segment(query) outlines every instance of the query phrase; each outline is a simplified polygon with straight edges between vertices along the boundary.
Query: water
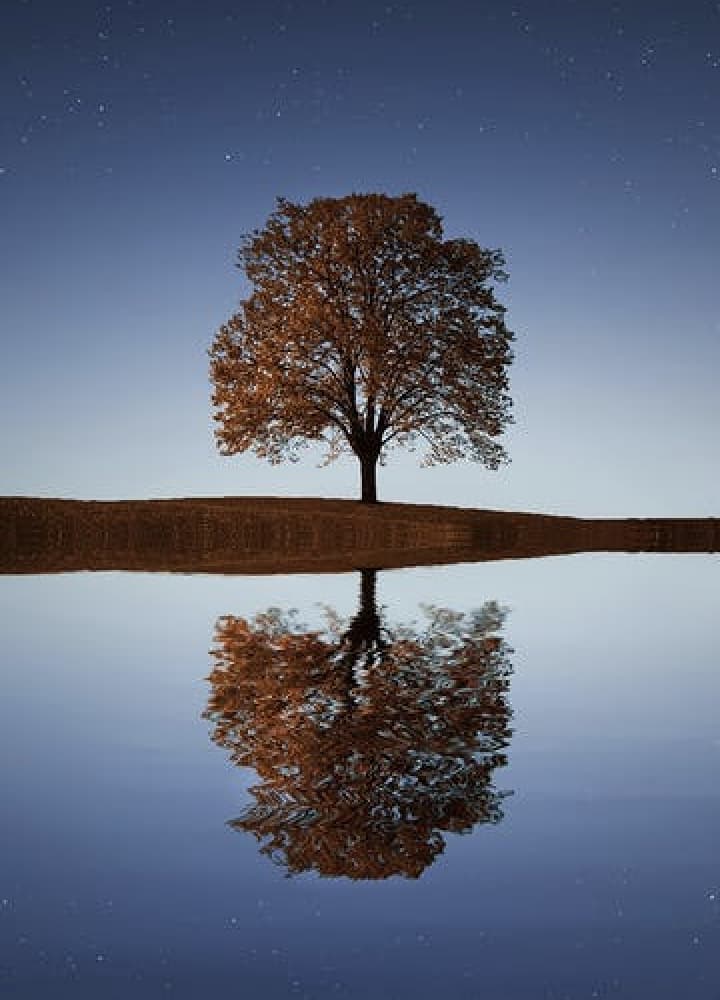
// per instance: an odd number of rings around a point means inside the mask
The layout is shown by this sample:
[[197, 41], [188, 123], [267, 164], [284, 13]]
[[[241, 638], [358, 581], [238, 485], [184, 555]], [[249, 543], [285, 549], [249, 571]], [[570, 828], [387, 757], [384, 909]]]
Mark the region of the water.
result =
[[[359, 574], [242, 578], [105, 573], [0, 578], [3, 698], [0, 707], [0, 995], [12, 998], [192, 998], [214, 994], [256, 998], [371, 998], [438, 997], [524, 1000], [604, 997], [718, 1000], [720, 989], [720, 735], [718, 655], [718, 560], [712, 555], [591, 555], [383, 572], [376, 582], [384, 638], [397, 660], [412, 640], [425, 658], [421, 670], [406, 657], [392, 689], [387, 671], [355, 661], [345, 686], [329, 671], [315, 678], [313, 717], [296, 697], [295, 710], [238, 693], [223, 736], [208, 705], [224, 616], [248, 620], [269, 607], [298, 610], [295, 632], [325, 628], [324, 604], [337, 609], [339, 643], [357, 611]], [[446, 658], [428, 641], [421, 603], [462, 613], [456, 633], [467, 635], [471, 612], [495, 601], [499, 616], [469, 645], [450, 639]], [[283, 697], [277, 670], [265, 676], [264, 697]], [[442, 674], [464, 657], [464, 687]], [[264, 773], [231, 762], [238, 745]], [[275, 833], [275, 850], [263, 854], [262, 822]], [[293, 769], [302, 754], [313, 761], [302, 781]], [[283, 744], [291, 758], [284, 776], [277, 752]], [[462, 691], [477, 704], [463, 716]], [[277, 783], [287, 777], [289, 791], [281, 802]], [[359, 794], [376, 806], [364, 812]]]

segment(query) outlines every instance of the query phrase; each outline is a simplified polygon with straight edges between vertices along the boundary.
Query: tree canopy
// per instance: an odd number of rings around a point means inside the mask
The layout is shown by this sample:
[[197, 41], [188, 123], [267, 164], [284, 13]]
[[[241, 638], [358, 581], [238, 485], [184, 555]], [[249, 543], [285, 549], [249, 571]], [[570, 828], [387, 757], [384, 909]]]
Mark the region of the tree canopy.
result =
[[354, 194], [340, 198], [317, 198], [304, 205], [281, 199], [265, 225], [244, 238], [238, 257], [253, 291], [217, 333], [210, 351], [217, 442], [222, 454], [250, 451], [273, 462], [296, 458], [301, 446], [324, 442], [328, 461], [349, 449], [361, 462], [362, 500], [376, 500], [376, 465], [394, 445], [422, 449], [425, 464], [445, 463], [467, 457], [494, 469], [507, 458], [497, 439], [511, 418], [507, 375], [513, 336], [504, 323], [505, 310], [495, 297], [495, 285], [506, 278], [502, 252], [483, 248], [469, 238], [444, 239], [441, 220], [435, 210], [414, 195]]
[[210, 697], [205, 715], [213, 724], [212, 740], [227, 750], [233, 763], [254, 768], [259, 779], [250, 789], [253, 801], [230, 826], [254, 835], [265, 853], [292, 874], [310, 871], [326, 876], [372, 879], [394, 876], [418, 877], [444, 849], [444, 834], [470, 832], [476, 825], [501, 821], [505, 794], [494, 785], [494, 771], [505, 764], [511, 714], [507, 699], [511, 673], [510, 650], [501, 633], [505, 612], [493, 601], [468, 614], [428, 606], [425, 624], [390, 625], [375, 604], [374, 571], [363, 571], [359, 613], [349, 622], [329, 610], [326, 627], [310, 631], [292, 616], [273, 608], [249, 621], [232, 616], [221, 617], [216, 627]]

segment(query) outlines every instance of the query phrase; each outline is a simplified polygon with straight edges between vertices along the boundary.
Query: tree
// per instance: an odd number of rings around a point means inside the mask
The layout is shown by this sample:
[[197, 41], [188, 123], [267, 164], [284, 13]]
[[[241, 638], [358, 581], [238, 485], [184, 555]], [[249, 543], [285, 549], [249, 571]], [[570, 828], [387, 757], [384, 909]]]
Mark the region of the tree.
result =
[[506, 763], [505, 749], [510, 739], [508, 693], [511, 672], [510, 651], [501, 634], [505, 611], [492, 601], [469, 615], [429, 606], [426, 625], [390, 626], [375, 604], [375, 571], [364, 571], [359, 612], [349, 623], [328, 610], [327, 627], [310, 632], [292, 616], [273, 608], [250, 621], [232, 616], [221, 617], [216, 628], [211, 690], [205, 717], [213, 721], [213, 741], [228, 750], [233, 763], [254, 768], [260, 780], [249, 789], [254, 801], [230, 826], [255, 836], [264, 852], [292, 874], [307, 871], [359, 879], [418, 877], [444, 849], [444, 832], [466, 833], [479, 824], [500, 822], [504, 795], [493, 783], [494, 770]]
[[210, 350], [217, 443], [223, 455], [250, 451], [273, 462], [296, 458], [300, 446], [324, 442], [327, 462], [349, 449], [360, 461], [363, 502], [376, 502], [376, 467], [392, 446], [424, 448], [424, 465], [445, 463], [468, 457], [492, 469], [508, 459], [496, 439], [510, 419], [507, 372], [513, 336], [504, 323], [505, 310], [495, 298], [494, 284], [505, 279], [503, 254], [464, 238], [444, 239], [440, 216], [414, 195], [353, 194], [342, 198], [317, 198], [304, 205], [280, 199], [264, 228], [244, 237], [238, 261], [252, 286], [251, 294], [217, 334]]

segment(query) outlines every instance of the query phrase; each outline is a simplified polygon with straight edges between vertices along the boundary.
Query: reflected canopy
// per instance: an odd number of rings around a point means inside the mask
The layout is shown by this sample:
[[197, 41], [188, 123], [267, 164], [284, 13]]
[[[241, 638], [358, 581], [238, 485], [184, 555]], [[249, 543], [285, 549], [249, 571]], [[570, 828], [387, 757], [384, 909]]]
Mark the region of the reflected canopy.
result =
[[364, 571], [358, 612], [349, 622], [327, 608], [324, 628], [306, 629], [294, 613], [271, 609], [249, 620], [228, 615], [217, 621], [207, 717], [213, 724], [212, 737], [237, 765], [252, 767], [260, 780], [250, 789], [254, 802], [230, 825], [257, 837], [262, 851], [293, 874], [307, 871], [356, 879], [377, 879], [395, 875], [418, 877], [444, 849], [444, 833], [466, 833], [478, 824], [499, 822], [505, 793], [493, 784], [494, 770], [506, 763], [510, 716], [507, 695], [511, 673], [510, 650], [501, 634], [505, 611], [492, 601], [473, 612], [461, 613], [433, 606], [423, 607], [423, 621], [402, 625], [388, 623], [375, 601], [375, 571]]

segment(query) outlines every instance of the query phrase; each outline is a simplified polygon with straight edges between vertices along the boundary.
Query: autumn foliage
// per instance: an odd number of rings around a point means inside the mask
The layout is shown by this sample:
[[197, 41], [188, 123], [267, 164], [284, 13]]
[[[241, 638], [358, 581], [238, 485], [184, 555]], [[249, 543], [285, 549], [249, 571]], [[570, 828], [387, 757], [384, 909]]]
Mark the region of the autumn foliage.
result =
[[469, 238], [444, 239], [440, 216], [414, 195], [353, 194], [342, 198], [318, 198], [304, 205], [281, 199], [264, 227], [245, 238], [238, 257], [253, 290], [217, 334], [210, 351], [217, 442], [224, 455], [250, 451], [273, 462], [297, 457], [298, 449], [310, 443], [324, 443], [328, 461], [349, 449], [360, 461], [363, 501], [376, 500], [376, 466], [393, 446], [421, 447], [426, 464], [444, 463], [467, 457], [493, 468], [506, 459], [497, 439], [510, 419], [507, 373], [512, 338], [493, 287], [505, 278], [501, 251], [484, 249]]
[[499, 632], [504, 612], [491, 602], [467, 616], [436, 608], [426, 608], [427, 624], [389, 628], [373, 606], [365, 606], [349, 624], [330, 613], [326, 627], [312, 632], [276, 608], [249, 620], [228, 616], [218, 621], [207, 716], [213, 723], [213, 740], [228, 750], [234, 764], [255, 768], [259, 781], [250, 789], [254, 801], [231, 826], [255, 835], [263, 851], [292, 874], [312, 870], [322, 875], [371, 880], [396, 875], [417, 878], [444, 848], [443, 832], [468, 833], [476, 824], [500, 821], [503, 795], [493, 786], [493, 771], [507, 760], [503, 752], [510, 735], [506, 695], [511, 671], [507, 647]]

